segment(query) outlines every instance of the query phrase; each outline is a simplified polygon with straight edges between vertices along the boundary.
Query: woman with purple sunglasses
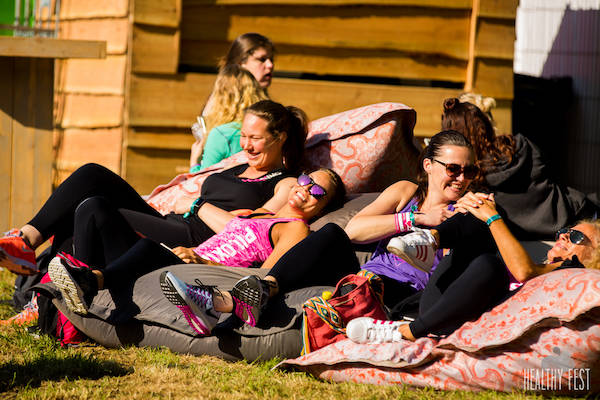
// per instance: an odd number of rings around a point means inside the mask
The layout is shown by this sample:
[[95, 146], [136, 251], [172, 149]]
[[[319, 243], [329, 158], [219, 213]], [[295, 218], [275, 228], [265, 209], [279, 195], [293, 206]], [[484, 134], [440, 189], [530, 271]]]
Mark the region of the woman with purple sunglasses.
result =
[[[345, 190], [341, 179], [334, 171], [327, 169], [320, 169], [308, 174], [300, 175], [295, 185], [290, 189], [286, 203], [276, 214], [261, 208], [246, 216], [232, 217], [226, 224], [223, 230], [194, 248], [178, 247], [171, 250], [165, 246], [146, 238], [137, 240], [133, 246], [118, 258], [105, 266], [95, 266], [91, 269], [80, 267], [82, 263], [71, 257], [60, 255], [50, 262], [49, 273], [52, 280], [61, 292], [67, 305], [75, 313], [86, 314], [90, 303], [99, 290], [121, 287], [135, 281], [138, 277], [165, 266], [187, 263], [193, 263], [242, 267], [252, 267], [271, 268], [284, 253], [309, 234], [308, 221], [328, 208], [340, 206], [345, 196]], [[193, 327], [199, 326], [190, 322]]]

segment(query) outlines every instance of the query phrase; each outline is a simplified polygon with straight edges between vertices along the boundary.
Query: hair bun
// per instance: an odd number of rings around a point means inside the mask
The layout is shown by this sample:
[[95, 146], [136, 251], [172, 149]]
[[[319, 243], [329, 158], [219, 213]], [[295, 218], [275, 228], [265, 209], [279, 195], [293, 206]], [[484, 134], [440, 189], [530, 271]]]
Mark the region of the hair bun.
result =
[[459, 102], [460, 101], [456, 98], [449, 98], [445, 99], [443, 104], [444, 110], [451, 110], [455, 108], [455, 107]]

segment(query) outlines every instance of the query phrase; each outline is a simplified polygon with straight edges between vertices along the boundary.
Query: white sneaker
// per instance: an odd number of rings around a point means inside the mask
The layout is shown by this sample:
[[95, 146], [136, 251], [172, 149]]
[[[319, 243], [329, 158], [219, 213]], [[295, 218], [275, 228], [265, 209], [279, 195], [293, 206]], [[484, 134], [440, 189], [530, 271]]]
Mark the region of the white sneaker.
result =
[[400, 341], [403, 337], [398, 327], [410, 323], [407, 321], [396, 321], [378, 320], [368, 317], [360, 317], [352, 320], [347, 324], [346, 331], [347, 337], [356, 343], [369, 343], [374, 344], [396, 342]]
[[437, 248], [436, 242], [430, 231], [426, 229], [414, 228], [414, 231], [405, 235], [392, 238], [387, 245], [387, 250], [401, 258], [413, 266], [425, 272], [429, 273], [433, 265]]

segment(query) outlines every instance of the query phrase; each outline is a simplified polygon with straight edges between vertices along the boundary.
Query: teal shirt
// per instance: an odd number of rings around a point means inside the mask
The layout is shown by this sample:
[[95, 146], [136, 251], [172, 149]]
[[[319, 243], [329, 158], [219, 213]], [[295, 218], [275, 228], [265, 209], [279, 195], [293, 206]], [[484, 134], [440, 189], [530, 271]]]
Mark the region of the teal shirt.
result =
[[240, 139], [241, 123], [233, 121], [213, 128], [209, 133], [203, 152], [201, 163], [194, 166], [190, 169], [191, 173], [197, 172], [205, 168], [217, 163], [226, 158], [241, 151]]

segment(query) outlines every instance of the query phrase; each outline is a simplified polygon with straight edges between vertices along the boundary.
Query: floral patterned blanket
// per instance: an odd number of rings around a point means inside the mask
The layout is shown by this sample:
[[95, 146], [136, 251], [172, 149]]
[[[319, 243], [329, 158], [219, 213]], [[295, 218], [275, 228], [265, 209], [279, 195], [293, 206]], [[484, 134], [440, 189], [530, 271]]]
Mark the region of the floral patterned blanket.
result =
[[444, 339], [421, 338], [414, 342], [407, 341], [383, 344], [356, 344], [347, 339], [301, 357], [284, 361], [277, 367], [301, 369], [325, 380], [358, 382], [377, 384], [403, 384], [449, 390], [481, 390], [488, 389], [507, 392], [524, 390], [529, 392], [582, 394], [600, 391], [600, 270], [566, 269], [542, 275], [527, 282], [519, 292], [475, 321], [465, 323], [460, 329]]

